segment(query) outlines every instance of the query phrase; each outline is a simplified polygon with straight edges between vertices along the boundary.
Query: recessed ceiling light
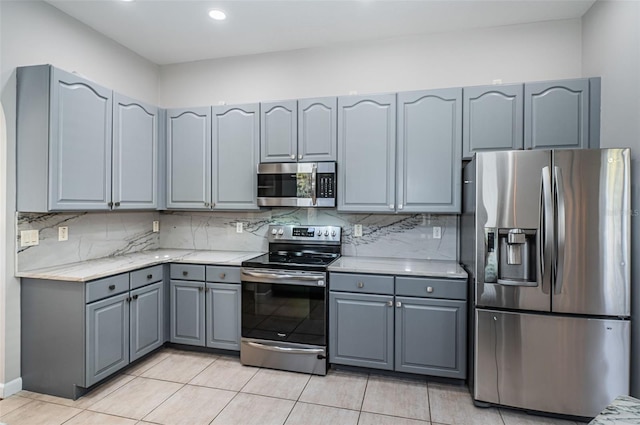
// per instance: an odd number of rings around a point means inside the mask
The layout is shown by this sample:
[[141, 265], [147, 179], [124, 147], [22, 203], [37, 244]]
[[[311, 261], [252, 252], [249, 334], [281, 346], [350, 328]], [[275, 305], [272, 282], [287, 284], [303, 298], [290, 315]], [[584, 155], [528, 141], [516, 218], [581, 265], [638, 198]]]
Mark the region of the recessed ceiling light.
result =
[[217, 20], [224, 20], [226, 19], [226, 15], [223, 11], [214, 9], [209, 11], [209, 15], [212, 19]]
[[127, 2], [132, 2], [135, 0], [122, 0], [120, 1]]

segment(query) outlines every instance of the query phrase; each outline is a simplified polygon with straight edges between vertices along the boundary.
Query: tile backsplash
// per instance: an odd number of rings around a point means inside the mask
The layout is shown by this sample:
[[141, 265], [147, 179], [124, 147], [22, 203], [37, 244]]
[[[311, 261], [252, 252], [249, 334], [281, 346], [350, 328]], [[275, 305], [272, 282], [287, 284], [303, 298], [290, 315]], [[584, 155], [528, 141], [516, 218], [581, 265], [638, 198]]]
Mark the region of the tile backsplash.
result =
[[[166, 212], [38, 213], [17, 213], [17, 270], [24, 271], [104, 257], [158, 248], [247, 251], [266, 251], [268, 247], [266, 236], [269, 224], [334, 225], [343, 227], [343, 255], [444, 260], [457, 260], [457, 216], [420, 214], [405, 215], [357, 214], [338, 213], [333, 209], [276, 208], [252, 212]], [[39, 246], [20, 247], [20, 230], [39, 230]], [[69, 226], [69, 240], [58, 242], [58, 226]], [[353, 224], [362, 224], [363, 237], [353, 237]], [[433, 239], [433, 226], [441, 226], [441, 239]], [[160, 221], [160, 233], [152, 233], [152, 223], [155, 219]], [[243, 233], [236, 233], [237, 222], [243, 222]]]

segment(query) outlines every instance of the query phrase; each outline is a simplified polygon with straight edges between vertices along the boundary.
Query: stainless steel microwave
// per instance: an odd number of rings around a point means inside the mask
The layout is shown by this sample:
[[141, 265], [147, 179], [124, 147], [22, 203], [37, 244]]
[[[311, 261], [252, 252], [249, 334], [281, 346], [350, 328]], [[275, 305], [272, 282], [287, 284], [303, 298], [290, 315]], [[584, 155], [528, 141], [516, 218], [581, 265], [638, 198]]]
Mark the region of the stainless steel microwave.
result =
[[262, 163], [258, 165], [258, 190], [257, 205], [262, 206], [317, 207], [336, 207], [336, 162], [317, 162], [315, 163]]

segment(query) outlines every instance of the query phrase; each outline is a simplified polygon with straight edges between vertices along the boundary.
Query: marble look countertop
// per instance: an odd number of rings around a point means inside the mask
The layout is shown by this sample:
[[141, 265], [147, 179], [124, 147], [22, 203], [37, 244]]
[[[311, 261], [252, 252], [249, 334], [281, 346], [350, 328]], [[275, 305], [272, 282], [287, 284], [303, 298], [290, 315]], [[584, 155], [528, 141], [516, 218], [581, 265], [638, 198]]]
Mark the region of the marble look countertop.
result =
[[242, 261], [261, 255], [262, 252], [219, 251], [159, 249], [129, 254], [102, 258], [29, 271], [15, 273], [17, 277], [81, 282], [85, 282], [150, 266], [169, 262], [211, 265], [240, 266]]
[[457, 278], [467, 279], [467, 274], [456, 261], [427, 260], [373, 257], [353, 257], [343, 256], [329, 266], [329, 272], [368, 273], [430, 277]]
[[623, 425], [640, 424], [640, 400], [629, 396], [619, 396], [597, 416], [588, 425]]

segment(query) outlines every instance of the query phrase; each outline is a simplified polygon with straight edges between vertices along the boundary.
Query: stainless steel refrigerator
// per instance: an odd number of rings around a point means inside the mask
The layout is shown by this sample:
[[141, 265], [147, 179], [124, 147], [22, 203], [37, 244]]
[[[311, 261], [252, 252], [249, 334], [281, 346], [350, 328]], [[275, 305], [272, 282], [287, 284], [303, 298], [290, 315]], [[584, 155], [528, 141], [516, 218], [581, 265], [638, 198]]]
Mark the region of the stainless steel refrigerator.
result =
[[629, 393], [630, 367], [630, 154], [628, 149], [517, 151], [480, 153], [464, 168], [463, 212], [461, 219], [461, 260], [470, 273], [474, 288], [472, 360], [470, 382], [476, 404], [486, 403], [580, 417], [594, 417], [617, 396]]

